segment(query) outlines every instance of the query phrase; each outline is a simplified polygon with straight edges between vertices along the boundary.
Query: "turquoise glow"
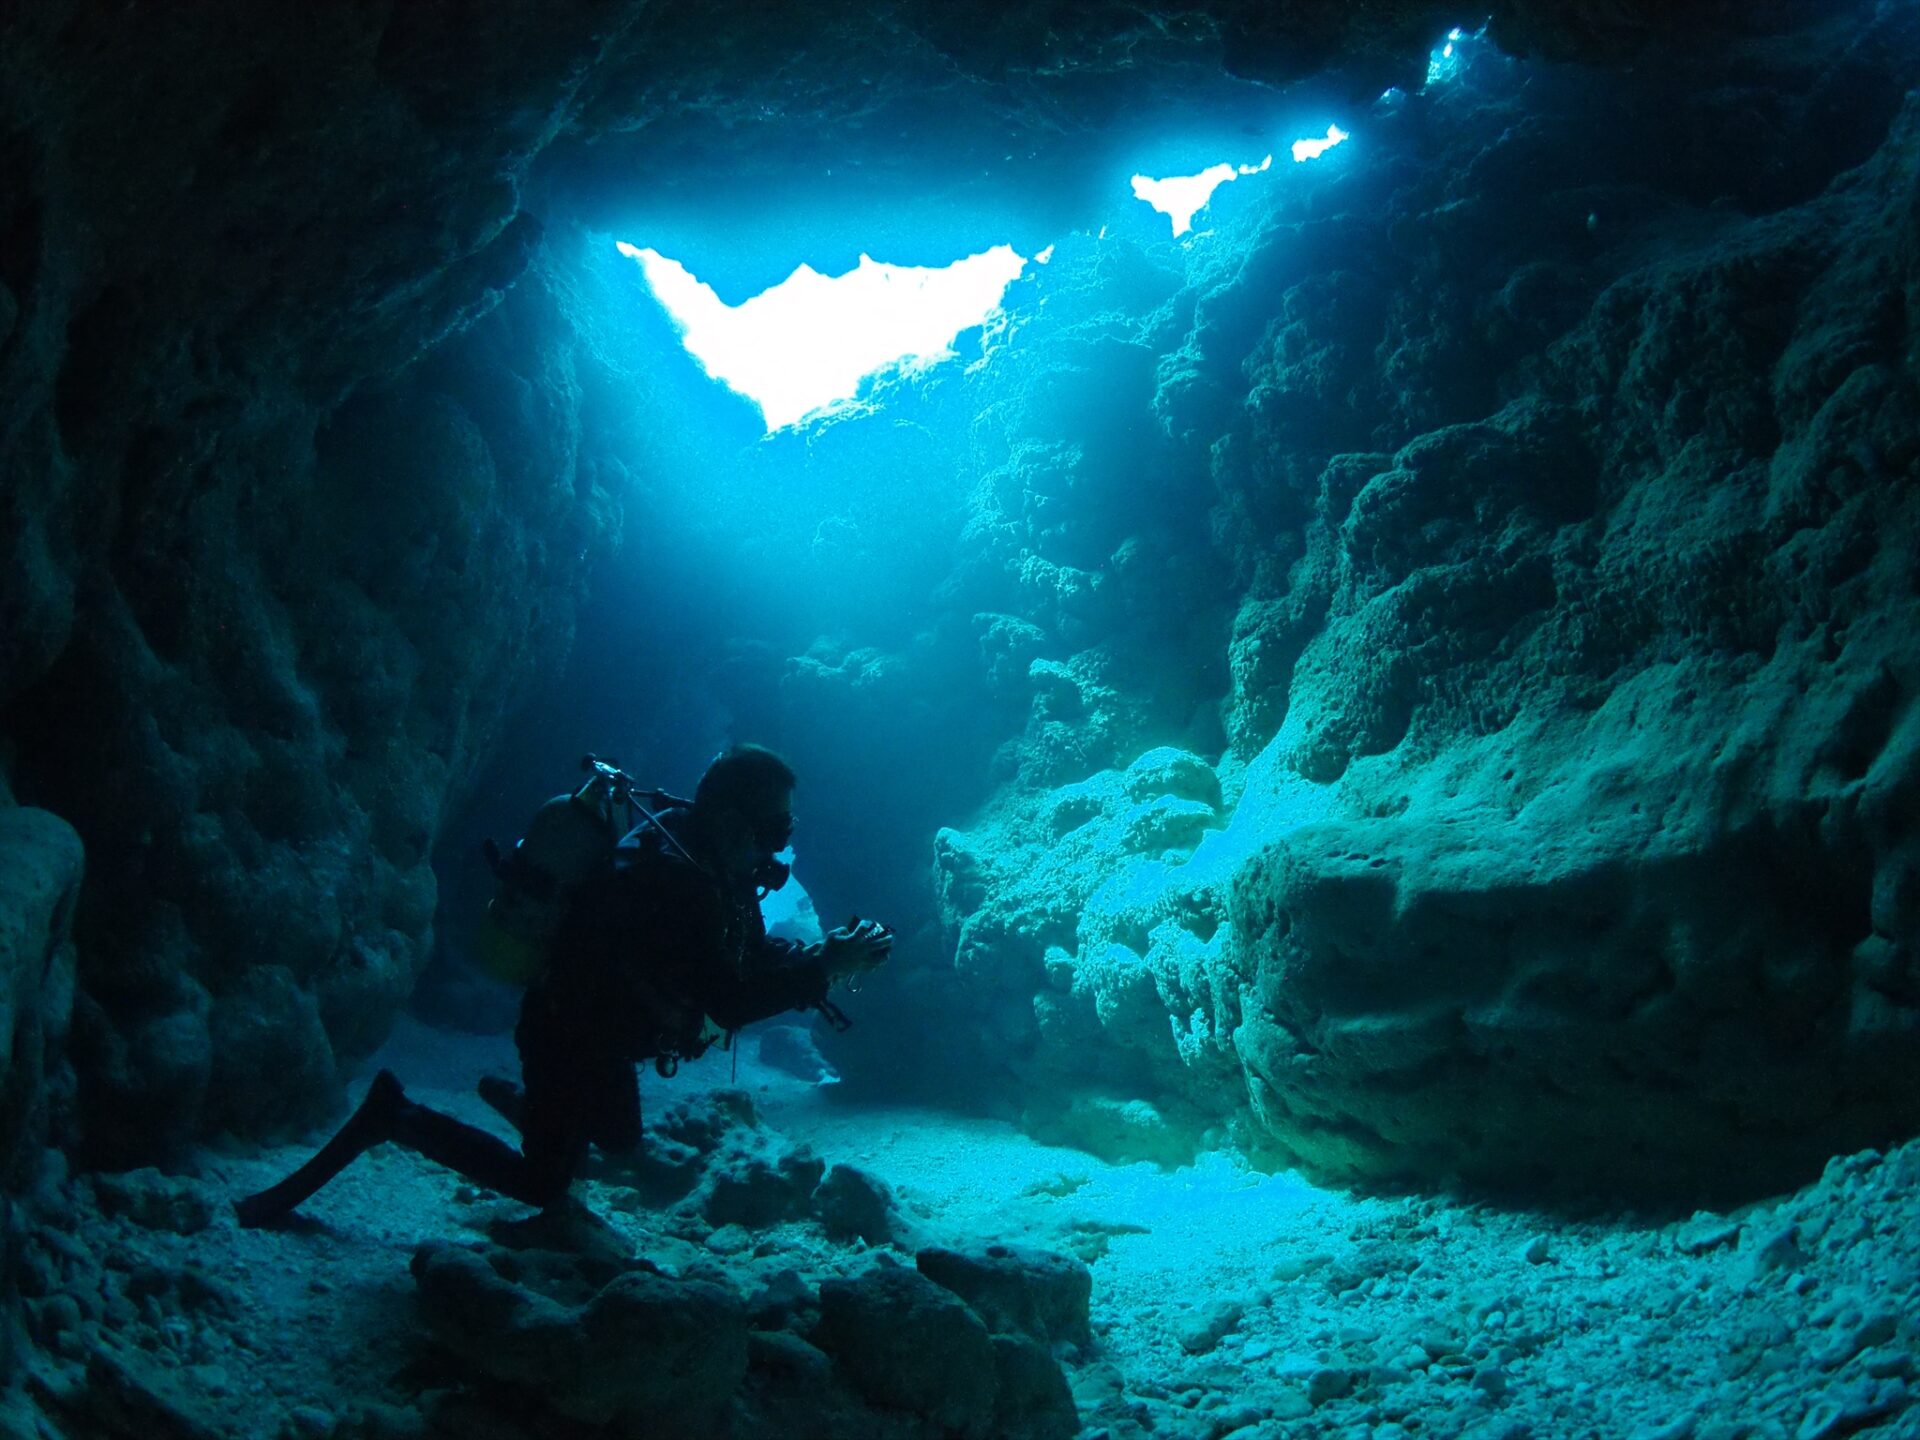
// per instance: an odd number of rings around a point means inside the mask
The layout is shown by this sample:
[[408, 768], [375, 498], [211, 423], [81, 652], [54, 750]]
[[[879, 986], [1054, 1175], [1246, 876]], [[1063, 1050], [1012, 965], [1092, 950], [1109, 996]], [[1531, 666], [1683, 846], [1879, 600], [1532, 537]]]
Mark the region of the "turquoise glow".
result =
[[1004, 244], [940, 268], [897, 266], [862, 256], [855, 270], [828, 277], [803, 264], [785, 281], [732, 307], [682, 264], [654, 250], [619, 242], [618, 252], [640, 264], [649, 288], [672, 319], [685, 346], [710, 376], [757, 404], [769, 432], [847, 404], [869, 377], [892, 370], [917, 370], [953, 357], [952, 342], [965, 330], [982, 324], [997, 312], [1007, 287], [1020, 274], [1028, 261]]
[[1450, 30], [1442, 43], [1431, 52], [1426, 83], [1432, 85], [1449, 81], [1457, 77], [1465, 61], [1467, 48], [1482, 32], [1471, 35], [1459, 28]]

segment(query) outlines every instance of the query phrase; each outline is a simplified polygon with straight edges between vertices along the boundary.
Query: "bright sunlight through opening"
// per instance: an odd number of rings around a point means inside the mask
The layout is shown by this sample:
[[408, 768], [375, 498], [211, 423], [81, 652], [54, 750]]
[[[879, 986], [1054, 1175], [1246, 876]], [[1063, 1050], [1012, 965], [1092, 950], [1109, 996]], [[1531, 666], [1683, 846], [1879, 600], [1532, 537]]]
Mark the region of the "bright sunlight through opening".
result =
[[[1274, 156], [1268, 155], [1259, 165], [1216, 164], [1194, 175], [1162, 178], [1136, 174], [1131, 181], [1133, 194], [1170, 218], [1173, 236], [1178, 237], [1190, 231], [1196, 214], [1206, 207], [1220, 186], [1240, 178], [1265, 172], [1271, 168]], [[1298, 140], [1291, 145], [1291, 154], [1295, 164], [1317, 158], [1349, 138], [1348, 133], [1330, 124], [1324, 137]]]
[[1192, 176], [1155, 179], [1139, 173], [1132, 177], [1132, 193], [1171, 219], [1173, 236], [1185, 234], [1191, 229], [1193, 216], [1208, 204], [1214, 192], [1222, 185], [1243, 176], [1261, 173], [1271, 167], [1273, 157], [1269, 155], [1257, 166], [1237, 166], [1222, 162]]
[[1432, 51], [1426, 79], [1428, 85], [1442, 84], [1456, 79], [1467, 62], [1469, 49], [1481, 40], [1485, 33], [1484, 26], [1481, 31], [1470, 34], [1459, 28], [1450, 29], [1442, 44]]
[[1293, 160], [1298, 164], [1319, 157], [1349, 138], [1349, 134], [1331, 123], [1323, 138], [1295, 140], [1291, 148]]
[[802, 264], [785, 282], [730, 307], [682, 264], [651, 249], [619, 242], [619, 253], [640, 263], [649, 288], [674, 321], [686, 348], [710, 375], [759, 406], [769, 432], [853, 400], [866, 378], [891, 369], [917, 370], [953, 357], [952, 342], [964, 331], [982, 324], [998, 311], [1004, 292], [1028, 262], [1006, 244], [940, 268], [895, 266], [863, 256], [855, 270], [830, 278]]

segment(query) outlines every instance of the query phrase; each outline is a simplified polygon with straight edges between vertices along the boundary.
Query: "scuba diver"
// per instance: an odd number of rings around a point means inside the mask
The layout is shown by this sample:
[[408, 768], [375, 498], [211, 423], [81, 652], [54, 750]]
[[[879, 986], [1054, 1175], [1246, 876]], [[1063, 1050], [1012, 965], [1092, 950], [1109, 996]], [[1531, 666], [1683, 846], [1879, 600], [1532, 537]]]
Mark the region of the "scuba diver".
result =
[[[877, 922], [855, 922], [812, 945], [768, 937], [759, 907], [762, 893], [783, 884], [788, 872], [778, 857], [791, 839], [794, 772], [778, 754], [743, 744], [718, 755], [700, 781], [694, 798], [654, 813], [623, 789], [622, 797], [645, 817], [569, 895], [540, 968], [525, 993], [515, 1036], [522, 1067], [522, 1087], [493, 1076], [481, 1082], [480, 1095], [521, 1130], [519, 1151], [487, 1132], [410, 1100], [391, 1071], [379, 1071], [360, 1107], [321, 1151], [284, 1181], [235, 1203], [242, 1226], [265, 1225], [288, 1214], [364, 1151], [383, 1141], [402, 1145], [495, 1192], [543, 1209], [563, 1200], [592, 1143], [613, 1154], [634, 1151], [642, 1138], [636, 1063], [651, 1060], [663, 1076], [749, 1023], [789, 1010], [818, 1008], [840, 1029], [848, 1022], [826, 997], [830, 985], [874, 969], [889, 957], [894, 936]], [[629, 777], [588, 757], [601, 776]], [[548, 808], [580, 800], [560, 796]]]

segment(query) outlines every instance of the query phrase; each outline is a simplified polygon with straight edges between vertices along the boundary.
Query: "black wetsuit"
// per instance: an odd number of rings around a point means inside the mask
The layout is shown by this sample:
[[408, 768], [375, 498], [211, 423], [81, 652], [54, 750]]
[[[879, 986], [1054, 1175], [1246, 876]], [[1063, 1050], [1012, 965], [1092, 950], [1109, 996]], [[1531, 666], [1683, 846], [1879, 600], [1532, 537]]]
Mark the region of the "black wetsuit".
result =
[[[517, 1153], [492, 1136], [425, 1107], [405, 1103], [393, 1138], [491, 1189], [542, 1207], [562, 1198], [592, 1143], [612, 1152], [631, 1151], [641, 1140], [636, 1062], [697, 1056], [716, 1036], [778, 1013], [820, 1005], [829, 986], [821, 946], [768, 938], [751, 882], [724, 883], [715, 868], [689, 859], [646, 826], [622, 842], [614, 868], [581, 891], [553, 944], [547, 968], [525, 995], [515, 1037], [523, 1069], [522, 1149]], [[684, 810], [662, 817], [689, 850], [697, 854]]]
[[[529, 1166], [543, 1178], [574, 1174], [590, 1142], [610, 1151], [631, 1150], [640, 1140], [636, 1062], [695, 1058], [718, 1035], [781, 1012], [817, 1006], [828, 992], [821, 948], [766, 936], [755, 886], [745, 881], [729, 886], [670, 846], [648, 825], [623, 842], [613, 871], [588, 886], [573, 903], [545, 971], [526, 994], [516, 1032], [526, 1094], [523, 1150]], [[663, 819], [691, 847], [683, 812], [671, 812]]]

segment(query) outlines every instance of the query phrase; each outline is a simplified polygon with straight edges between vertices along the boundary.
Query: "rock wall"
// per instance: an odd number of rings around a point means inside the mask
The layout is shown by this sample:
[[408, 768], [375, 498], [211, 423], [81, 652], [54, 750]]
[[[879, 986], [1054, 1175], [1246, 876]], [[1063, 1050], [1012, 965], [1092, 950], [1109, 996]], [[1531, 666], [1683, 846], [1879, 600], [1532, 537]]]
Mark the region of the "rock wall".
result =
[[420, 966], [435, 898], [426, 857], [441, 814], [543, 657], [564, 646], [587, 555], [608, 521], [577, 451], [578, 384], [567, 371], [572, 333], [537, 284], [482, 324], [539, 250], [540, 224], [520, 210], [516, 178], [552, 135], [621, 7], [589, 4], [477, 20], [409, 8], [276, 17], [243, 5], [198, 10], [54, 4], [6, 20], [1, 65], [5, 325], [0, 327], [0, 534], [9, 550], [0, 585], [0, 694], [17, 790], [69, 818], [90, 843], [75, 1042], [92, 1153], [108, 1162], [157, 1155], [214, 1125], [253, 1134], [311, 1122], [336, 1102], [337, 1062], [371, 1049]]
[[70, 1140], [73, 1117], [72, 1077], [64, 1052], [75, 990], [75, 956], [70, 929], [80, 889], [84, 858], [79, 838], [65, 822], [42, 810], [12, 806], [0, 810], [0, 1159], [0, 1270], [10, 1282], [0, 1287], [0, 1385], [11, 1376], [17, 1335], [17, 1299], [11, 1283], [20, 1229], [13, 1212], [14, 1197], [35, 1179], [41, 1156], [49, 1142]]
[[1915, 784], [1919, 785], [1914, 386], [1909, 348], [1914, 116], [1905, 115], [1877, 158], [1815, 205], [1622, 279], [1548, 356], [1543, 399], [1516, 399], [1488, 423], [1434, 432], [1345, 497], [1328, 481], [1305, 574], [1325, 560], [1327, 619], [1292, 672], [1302, 774], [1347, 776], [1342, 818], [1286, 837], [1246, 867], [1231, 912], [1258, 1003], [1238, 1037], [1257, 1108], [1299, 1153], [1337, 1173], [1427, 1173], [1682, 1192], [1798, 1180], [1834, 1151], [1914, 1124]]
[[[1236, 577], [1225, 751], [1140, 753], [1172, 730], [1133, 731], [1109, 759], [1086, 747], [1139, 689], [1087, 704], [1089, 655], [1029, 665], [1035, 709], [1016, 776], [974, 826], [942, 835], [936, 861], [961, 970], [978, 976], [990, 1035], [1040, 1127], [1122, 1155], [1175, 1154], [1224, 1125], [1327, 1178], [1683, 1201], [1804, 1180], [1829, 1153], [1914, 1128], [1914, 801], [1920, 658], [1915, 621], [1914, 114], [1882, 68], [1913, 36], [1887, 15], [1879, 25], [1807, 45], [1798, 75], [1691, 101], [1650, 74], [1632, 103], [1555, 70], [1478, 67], [1469, 85], [1375, 118], [1367, 164], [1247, 223], [1245, 245], [1170, 301], [1189, 324], [1158, 362], [1152, 403], [1182, 453], [1208, 455], [1216, 490], [1212, 555]], [[1756, 125], [1778, 149], [1732, 143]]]

